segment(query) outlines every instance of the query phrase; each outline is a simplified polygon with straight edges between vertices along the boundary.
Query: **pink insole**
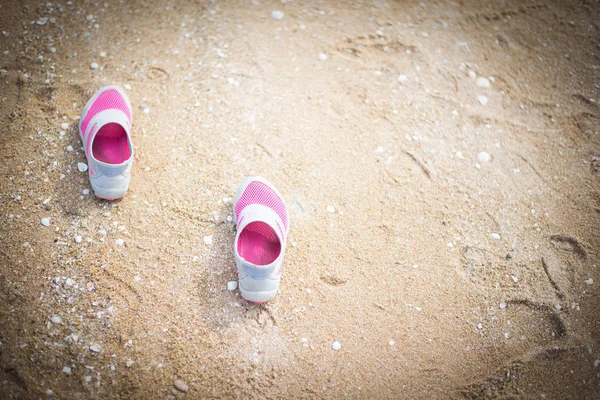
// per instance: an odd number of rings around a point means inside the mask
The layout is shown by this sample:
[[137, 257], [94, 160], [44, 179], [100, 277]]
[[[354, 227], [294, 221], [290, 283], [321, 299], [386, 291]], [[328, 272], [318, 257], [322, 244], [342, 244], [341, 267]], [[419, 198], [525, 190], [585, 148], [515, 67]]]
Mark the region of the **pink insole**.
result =
[[268, 224], [261, 222], [252, 222], [243, 229], [238, 242], [238, 254], [247, 261], [256, 265], [267, 265], [273, 262], [279, 256], [281, 249], [281, 244], [274, 230]]
[[120, 164], [129, 159], [131, 155], [126, 133], [124, 129], [121, 125], [114, 123], [110, 123], [103, 126], [94, 137], [92, 147], [92, 153], [97, 160], [110, 164]]

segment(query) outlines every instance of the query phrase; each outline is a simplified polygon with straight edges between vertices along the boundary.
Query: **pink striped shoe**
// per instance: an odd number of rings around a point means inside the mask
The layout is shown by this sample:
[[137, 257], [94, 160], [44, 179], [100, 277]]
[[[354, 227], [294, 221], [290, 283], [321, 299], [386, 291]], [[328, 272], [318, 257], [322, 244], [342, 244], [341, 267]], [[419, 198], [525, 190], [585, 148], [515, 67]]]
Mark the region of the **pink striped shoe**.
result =
[[271, 183], [260, 177], [248, 177], [239, 187], [233, 204], [233, 208], [237, 230], [235, 241], [235, 258], [239, 276], [239, 287], [243, 298], [250, 302], [261, 303], [273, 300], [277, 293], [282, 271], [282, 262], [285, 250], [289, 224], [288, 212], [283, 199]]
[[103, 199], [112, 200], [123, 197], [128, 190], [133, 162], [133, 146], [131, 140], [132, 112], [129, 99], [123, 90], [117, 86], [107, 86], [96, 92], [86, 105], [79, 122], [79, 131], [83, 142], [88, 164], [90, 181], [96, 196]]

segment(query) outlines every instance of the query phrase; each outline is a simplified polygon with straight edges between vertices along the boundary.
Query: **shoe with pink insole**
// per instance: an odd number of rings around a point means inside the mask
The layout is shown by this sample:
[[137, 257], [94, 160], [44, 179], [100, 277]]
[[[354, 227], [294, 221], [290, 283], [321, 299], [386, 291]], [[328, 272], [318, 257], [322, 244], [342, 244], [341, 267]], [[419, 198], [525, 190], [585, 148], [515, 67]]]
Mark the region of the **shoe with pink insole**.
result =
[[234, 216], [237, 227], [237, 232], [235, 240], [235, 258], [239, 276], [239, 288], [243, 298], [252, 302], [261, 303], [273, 300], [278, 290], [282, 269], [282, 265], [289, 225], [289, 219], [286, 206], [281, 196], [271, 183], [260, 177], [248, 177], [238, 188], [233, 206]]
[[82, 139], [87, 160], [90, 180], [93, 189], [96, 196], [103, 199], [112, 200], [123, 197], [128, 190], [133, 162], [133, 146], [131, 140], [132, 112], [129, 99], [123, 90], [118, 86], [107, 86], [96, 92], [85, 106], [79, 122], [79, 131]]

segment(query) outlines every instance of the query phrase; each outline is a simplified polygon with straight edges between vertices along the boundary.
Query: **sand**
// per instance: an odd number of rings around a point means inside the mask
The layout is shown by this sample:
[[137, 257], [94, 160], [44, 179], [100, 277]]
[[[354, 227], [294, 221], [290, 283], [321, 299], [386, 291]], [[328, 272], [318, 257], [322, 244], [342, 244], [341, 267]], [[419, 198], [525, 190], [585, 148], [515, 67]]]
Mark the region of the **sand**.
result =
[[[244, 398], [595, 398], [600, 393], [600, 277], [598, 252], [600, 211], [599, 6], [597, 1], [322, 2], [298, 1], [209, 2], [75, 1], [51, 3], [8, 1], [0, 7], [0, 398]], [[266, 305], [248, 304], [227, 283], [237, 278], [232, 251], [235, 228], [227, 219], [236, 187], [248, 174], [261, 174], [277, 186], [290, 210], [291, 226], [282, 282], [276, 300]], [[114, 83], [125, 87], [134, 108], [135, 161], [129, 194], [121, 201], [105, 202], [83, 192], [90, 187], [87, 173], [77, 169], [85, 160], [76, 126], [83, 106], [97, 88]]]

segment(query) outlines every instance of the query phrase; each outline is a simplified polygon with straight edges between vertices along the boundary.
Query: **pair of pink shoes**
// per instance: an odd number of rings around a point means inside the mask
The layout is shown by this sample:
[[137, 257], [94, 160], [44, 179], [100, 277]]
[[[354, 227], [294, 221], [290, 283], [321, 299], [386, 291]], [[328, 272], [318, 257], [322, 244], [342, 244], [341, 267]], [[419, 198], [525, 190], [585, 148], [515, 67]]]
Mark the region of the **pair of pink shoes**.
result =
[[[251, 302], [261, 303], [272, 300], [276, 295], [279, 285], [283, 260], [289, 227], [289, 218], [286, 206], [281, 196], [271, 183], [260, 177], [248, 177], [238, 188], [233, 205], [234, 216], [237, 227], [235, 242], [235, 258], [239, 276], [239, 286], [242, 297]], [[132, 113], [130, 102], [124, 91], [119, 86], [108, 86], [95, 93], [85, 106], [79, 124], [79, 129], [88, 163], [90, 182], [97, 197], [109, 200], [121, 198], [126, 194], [130, 182], [134, 151], [131, 139]]]

